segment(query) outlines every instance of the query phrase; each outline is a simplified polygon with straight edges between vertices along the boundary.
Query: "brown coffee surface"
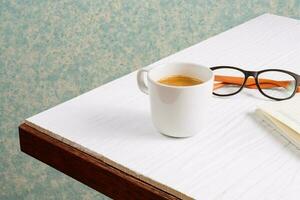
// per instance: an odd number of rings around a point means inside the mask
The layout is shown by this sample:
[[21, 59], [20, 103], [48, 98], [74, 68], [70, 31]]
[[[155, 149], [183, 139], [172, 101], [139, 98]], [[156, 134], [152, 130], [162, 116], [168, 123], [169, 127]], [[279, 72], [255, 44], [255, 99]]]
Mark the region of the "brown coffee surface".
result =
[[175, 75], [171, 76], [165, 77], [159, 80], [158, 82], [162, 84], [173, 86], [191, 86], [203, 83], [204, 82], [199, 79], [187, 76], [179, 75]]

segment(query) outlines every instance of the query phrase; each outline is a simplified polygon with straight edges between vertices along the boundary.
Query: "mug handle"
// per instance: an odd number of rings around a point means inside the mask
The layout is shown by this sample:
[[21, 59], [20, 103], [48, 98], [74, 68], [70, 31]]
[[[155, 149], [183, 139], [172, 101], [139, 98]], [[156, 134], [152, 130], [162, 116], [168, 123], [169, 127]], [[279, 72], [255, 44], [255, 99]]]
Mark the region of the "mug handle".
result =
[[140, 69], [137, 73], [137, 81], [139, 89], [143, 92], [148, 95], [149, 93], [149, 89], [146, 83], [145, 77], [144, 74], [149, 72], [150, 69], [148, 68], [142, 68], [144, 69]]

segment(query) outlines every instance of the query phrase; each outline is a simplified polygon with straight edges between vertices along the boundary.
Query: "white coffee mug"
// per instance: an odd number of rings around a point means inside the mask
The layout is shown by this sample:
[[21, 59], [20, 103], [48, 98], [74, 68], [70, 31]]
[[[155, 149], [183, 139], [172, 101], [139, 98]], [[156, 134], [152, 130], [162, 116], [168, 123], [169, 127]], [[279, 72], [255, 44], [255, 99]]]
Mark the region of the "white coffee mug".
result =
[[[188, 63], [170, 63], [150, 68], [140, 69], [137, 74], [137, 79], [140, 90], [150, 96], [151, 114], [154, 125], [159, 132], [166, 135], [174, 137], [188, 137], [196, 134], [203, 128], [205, 127], [207, 115], [209, 115], [209, 109], [212, 98], [213, 80], [213, 72], [207, 67], [198, 64]], [[200, 79], [204, 83], [190, 86], [172, 86], [163, 84], [158, 82], [160, 79], [176, 75], [181, 75]]]

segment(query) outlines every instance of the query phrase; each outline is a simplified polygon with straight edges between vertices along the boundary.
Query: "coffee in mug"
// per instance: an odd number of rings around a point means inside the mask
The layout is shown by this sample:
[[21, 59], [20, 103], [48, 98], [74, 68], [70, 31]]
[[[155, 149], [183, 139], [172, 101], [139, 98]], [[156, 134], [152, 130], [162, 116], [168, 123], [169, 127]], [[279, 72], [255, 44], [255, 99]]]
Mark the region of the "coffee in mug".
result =
[[200, 84], [204, 81], [201, 81], [200, 79], [187, 76], [181, 75], [174, 75], [172, 76], [165, 77], [159, 80], [158, 82], [162, 84], [173, 86], [190, 86]]

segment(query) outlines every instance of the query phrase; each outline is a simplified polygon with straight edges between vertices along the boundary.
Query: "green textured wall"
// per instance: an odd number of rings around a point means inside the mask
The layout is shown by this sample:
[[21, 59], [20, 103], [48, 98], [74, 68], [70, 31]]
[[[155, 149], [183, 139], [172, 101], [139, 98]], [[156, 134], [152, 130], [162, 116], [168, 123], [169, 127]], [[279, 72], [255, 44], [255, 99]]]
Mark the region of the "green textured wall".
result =
[[155, 0], [151, 1], [131, 0], [125, 1], [69, 0], [0, 0], [0, 199], [106, 199], [106, 197], [36, 160], [20, 152], [19, 147], [17, 127], [23, 119], [37, 113], [107, 82], [153, 62], [159, 59], [266, 12], [297, 18], [300, 19], [300, 0], [257, 1], [244, 1], [240, 0], [222, 1], [201, 0], [179, 1]]

